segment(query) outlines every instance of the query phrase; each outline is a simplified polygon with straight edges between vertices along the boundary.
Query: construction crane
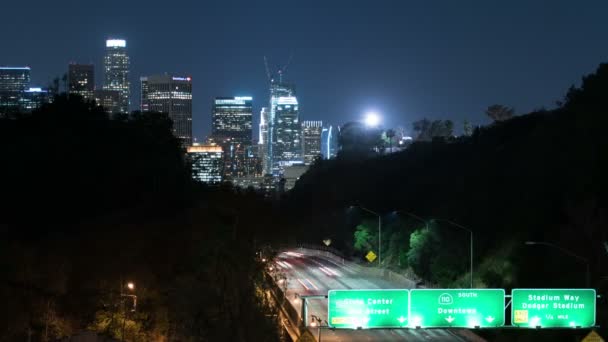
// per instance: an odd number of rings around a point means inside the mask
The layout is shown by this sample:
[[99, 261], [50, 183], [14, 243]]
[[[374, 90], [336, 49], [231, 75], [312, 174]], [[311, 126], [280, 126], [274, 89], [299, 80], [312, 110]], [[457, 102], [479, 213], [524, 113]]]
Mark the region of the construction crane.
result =
[[[278, 75], [278, 79], [280, 84], [282, 82], [282, 78], [290, 64], [293, 57], [293, 53], [294, 52], [290, 53], [289, 58], [287, 62], [283, 67], [277, 68], [276, 74]], [[266, 56], [264, 56], [264, 63], [267, 76], [268, 80], [271, 84], [274, 80], [273, 74], [270, 69], [268, 65], [268, 60]]]

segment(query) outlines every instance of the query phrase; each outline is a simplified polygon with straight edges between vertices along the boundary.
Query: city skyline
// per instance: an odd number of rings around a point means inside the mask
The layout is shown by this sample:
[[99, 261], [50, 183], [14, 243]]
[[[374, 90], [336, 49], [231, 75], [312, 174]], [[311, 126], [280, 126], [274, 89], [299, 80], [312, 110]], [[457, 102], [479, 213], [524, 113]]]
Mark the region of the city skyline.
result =
[[[470, 8], [461, 4], [441, 3], [433, 6], [388, 3], [375, 5], [355, 2], [320, 3], [316, 6], [296, 4], [288, 6], [298, 16], [282, 16], [279, 4], [271, 1], [258, 6], [186, 3], [163, 12], [156, 5], [140, 6], [110, 1], [91, 5], [87, 10], [72, 6], [65, 8], [42, 2], [32, 10], [24, 4], [10, 3], [5, 10], [29, 15], [8, 16], [0, 27], [6, 33], [4, 53], [0, 65], [32, 66], [32, 84], [45, 85], [54, 77], [63, 74], [69, 62], [96, 64], [96, 80], [101, 80], [105, 38], [119, 37], [127, 40], [131, 66], [130, 72], [132, 109], [138, 108], [138, 78], [145, 75], [163, 73], [191, 75], [198, 85], [194, 90], [193, 108], [194, 136], [201, 141], [210, 133], [211, 112], [209, 108], [214, 97], [226, 94], [237, 96], [250, 95], [259, 100], [268, 97], [268, 86], [262, 58], [267, 55], [271, 67], [283, 66], [294, 55], [286, 73], [286, 80], [298, 84], [302, 120], [321, 120], [334, 125], [358, 119], [370, 108], [382, 113], [382, 125], [386, 127], [402, 126], [411, 131], [411, 122], [422, 118], [454, 120], [456, 130], [460, 131], [464, 118], [475, 124], [489, 123], [483, 112], [488, 105], [497, 103], [515, 107], [518, 115], [542, 106], [551, 107], [571, 84], [580, 84], [580, 76], [608, 55], [608, 46], [592, 43], [601, 40], [608, 28], [602, 16], [608, 5], [598, 0], [580, 8], [566, 1], [554, 2], [549, 9], [543, 4], [522, 3], [501, 5], [480, 3]], [[8, 29], [29, 20], [44, 25], [55, 39], [30, 41], [33, 27], [13, 32]], [[180, 32], [156, 25], [149, 18], [163, 18], [169, 25], [182, 24]], [[48, 20], [60, 12], [66, 15], [64, 25], [54, 25]], [[118, 16], [98, 16], [111, 8], [122, 8]], [[229, 24], [221, 19], [228, 9], [237, 20]], [[265, 101], [255, 101], [254, 112], [258, 114]], [[564, 42], [574, 45], [579, 52], [573, 56]], [[342, 24], [336, 28], [333, 20], [338, 15]], [[254, 115], [255, 137], [259, 118]], [[567, 21], [572, 25], [558, 25]]]

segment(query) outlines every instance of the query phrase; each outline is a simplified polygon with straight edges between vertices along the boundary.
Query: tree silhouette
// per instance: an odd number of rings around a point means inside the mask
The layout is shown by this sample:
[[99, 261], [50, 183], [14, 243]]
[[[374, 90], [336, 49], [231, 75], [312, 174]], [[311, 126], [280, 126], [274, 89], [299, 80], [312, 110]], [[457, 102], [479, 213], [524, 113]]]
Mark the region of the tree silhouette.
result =
[[511, 119], [514, 115], [514, 109], [509, 107], [497, 104], [495, 104], [488, 107], [485, 112], [490, 118], [496, 122], [504, 121], [507, 120]]
[[396, 135], [396, 133], [394, 129], [388, 129], [385, 134], [389, 142], [389, 153], [393, 152], [392, 151], [392, 147], [393, 139]]

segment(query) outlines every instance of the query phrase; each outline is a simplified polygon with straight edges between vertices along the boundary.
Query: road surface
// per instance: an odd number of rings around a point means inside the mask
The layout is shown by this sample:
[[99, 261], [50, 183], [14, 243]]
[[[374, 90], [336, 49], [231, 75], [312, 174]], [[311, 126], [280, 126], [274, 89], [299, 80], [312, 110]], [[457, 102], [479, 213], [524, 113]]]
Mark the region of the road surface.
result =
[[[286, 288], [287, 297], [299, 313], [301, 312], [301, 300], [299, 296], [321, 295], [325, 297], [330, 289], [376, 289], [407, 288], [406, 284], [367, 275], [359, 266], [323, 252], [301, 249], [295, 249], [279, 253], [272, 267], [274, 271], [281, 273], [287, 278], [279, 284], [282, 288]], [[471, 333], [464, 330], [428, 329], [378, 329], [346, 330], [321, 328], [321, 340], [326, 342], [335, 341], [468, 341], [467, 335], [476, 337]], [[311, 325], [311, 316], [314, 315], [322, 320], [321, 325], [327, 326], [327, 299], [308, 299], [308, 320], [309, 330], [314, 336], [318, 336], [319, 328]]]

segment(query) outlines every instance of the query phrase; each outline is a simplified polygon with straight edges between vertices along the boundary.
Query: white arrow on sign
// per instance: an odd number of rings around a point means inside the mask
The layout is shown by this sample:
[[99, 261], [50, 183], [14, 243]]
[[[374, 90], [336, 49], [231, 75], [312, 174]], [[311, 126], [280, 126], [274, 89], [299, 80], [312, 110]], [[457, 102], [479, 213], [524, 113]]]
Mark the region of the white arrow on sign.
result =
[[401, 316], [397, 319], [400, 323], [403, 323], [406, 319], [405, 317]]
[[446, 318], [445, 319], [448, 323], [452, 323], [453, 322], [455, 318], [451, 317], [453, 316], [449, 316]]
[[488, 323], [492, 323], [493, 322], [495, 318], [491, 316], [486, 317], [485, 319]]

